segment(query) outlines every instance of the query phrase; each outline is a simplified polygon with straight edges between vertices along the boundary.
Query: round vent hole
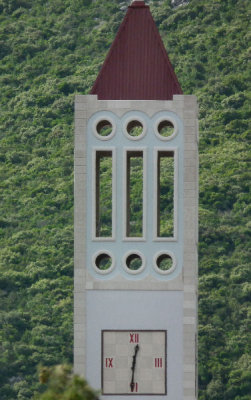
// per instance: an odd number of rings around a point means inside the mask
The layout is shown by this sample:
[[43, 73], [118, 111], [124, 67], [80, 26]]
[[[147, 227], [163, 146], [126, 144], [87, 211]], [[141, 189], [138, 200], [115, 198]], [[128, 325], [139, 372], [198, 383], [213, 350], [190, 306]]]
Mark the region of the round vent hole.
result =
[[172, 257], [168, 254], [162, 254], [157, 258], [156, 262], [158, 269], [162, 271], [167, 271], [171, 269], [173, 265], [173, 261]]
[[161, 136], [166, 137], [170, 137], [174, 132], [174, 126], [172, 122], [168, 120], [162, 120], [158, 125], [158, 132]]
[[98, 255], [95, 260], [96, 267], [100, 270], [108, 270], [112, 265], [112, 257], [105, 253], [102, 253]]
[[107, 136], [111, 135], [113, 128], [112, 123], [107, 120], [103, 120], [99, 122], [98, 123], [96, 127], [97, 132], [100, 136], [105, 137], [109, 137]]
[[135, 137], [140, 136], [143, 132], [143, 125], [140, 121], [134, 120], [132, 121], [130, 121], [127, 125], [127, 131], [130, 136]]
[[129, 269], [135, 271], [141, 268], [143, 262], [141, 257], [137, 254], [130, 254], [127, 258], [126, 260], [126, 264], [128, 268]]

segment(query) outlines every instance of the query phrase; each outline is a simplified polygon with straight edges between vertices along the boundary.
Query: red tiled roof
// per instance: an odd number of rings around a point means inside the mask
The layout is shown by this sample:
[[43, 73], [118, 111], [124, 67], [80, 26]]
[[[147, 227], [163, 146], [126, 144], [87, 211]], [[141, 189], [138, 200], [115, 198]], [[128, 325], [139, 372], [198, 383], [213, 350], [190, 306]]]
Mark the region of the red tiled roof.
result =
[[91, 91], [91, 94], [97, 94], [99, 99], [136, 100], [165, 100], [172, 99], [174, 94], [182, 94], [182, 90], [175, 74], [148, 6], [145, 5], [144, 1], [134, 1], [128, 8], [127, 12], [108, 54]]

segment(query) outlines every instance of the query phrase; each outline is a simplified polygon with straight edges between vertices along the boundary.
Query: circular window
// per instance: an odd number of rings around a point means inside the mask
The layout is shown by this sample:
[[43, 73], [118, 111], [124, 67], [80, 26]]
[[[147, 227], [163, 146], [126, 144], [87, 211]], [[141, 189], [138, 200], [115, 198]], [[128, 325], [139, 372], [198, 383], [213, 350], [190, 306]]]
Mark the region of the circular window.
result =
[[132, 274], [136, 274], [140, 272], [144, 269], [145, 265], [145, 260], [142, 254], [136, 251], [128, 253], [127, 253], [124, 258], [124, 267], [126, 271]]
[[155, 132], [158, 138], [162, 140], [169, 140], [173, 138], [176, 135], [177, 131], [177, 125], [175, 120], [171, 118], [165, 118], [167, 119], [162, 118], [158, 120], [155, 125]]
[[94, 131], [95, 136], [99, 138], [97, 139], [106, 140], [111, 139], [113, 136], [115, 132], [115, 127], [113, 121], [109, 118], [103, 118], [105, 119], [100, 119], [96, 121], [95, 121], [93, 129]]
[[134, 120], [132, 121], [130, 121], [127, 125], [127, 131], [130, 136], [135, 137], [142, 135], [143, 131], [143, 125], [140, 121]]
[[124, 131], [127, 137], [132, 140], [138, 140], [142, 138], [145, 134], [146, 132], [146, 128], [145, 124], [143, 120], [136, 118], [138, 119], [130, 119], [126, 121]]
[[112, 255], [108, 252], [107, 251], [103, 251], [94, 255], [93, 260], [93, 264], [94, 268], [98, 273], [103, 274], [109, 273], [114, 267], [114, 263]]
[[159, 252], [154, 258], [154, 267], [157, 272], [161, 274], [168, 274], [170, 273], [175, 269], [176, 265], [174, 255], [166, 252]]
[[165, 137], [169, 137], [173, 134], [174, 130], [174, 126], [172, 122], [167, 120], [163, 120], [165, 121], [161, 121], [158, 126], [158, 131], [161, 136]]

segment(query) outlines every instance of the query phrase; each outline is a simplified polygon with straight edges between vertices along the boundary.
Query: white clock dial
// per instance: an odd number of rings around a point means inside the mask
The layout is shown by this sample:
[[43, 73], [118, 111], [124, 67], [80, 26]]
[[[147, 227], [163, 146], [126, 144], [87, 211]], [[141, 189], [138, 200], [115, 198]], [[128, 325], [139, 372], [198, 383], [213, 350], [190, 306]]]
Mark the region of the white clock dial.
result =
[[162, 395], [167, 393], [167, 379], [166, 368], [167, 346], [167, 332], [163, 330], [102, 330], [102, 394], [106, 395], [142, 395]]

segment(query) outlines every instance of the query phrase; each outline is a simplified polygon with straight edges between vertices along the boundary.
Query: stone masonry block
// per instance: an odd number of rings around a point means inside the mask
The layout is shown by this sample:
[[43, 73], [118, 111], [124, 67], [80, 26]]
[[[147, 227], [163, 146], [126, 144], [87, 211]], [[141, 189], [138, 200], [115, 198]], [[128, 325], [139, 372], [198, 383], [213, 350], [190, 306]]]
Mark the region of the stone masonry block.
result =
[[[74, 219], [76, 227], [74, 227], [75, 239], [74, 243], [79, 246], [81, 243], [81, 241], [84, 248], [83, 242], [82, 242], [85, 237], [86, 233], [84, 228], [82, 227], [85, 226], [85, 219], [86, 213], [81, 210], [75, 210], [74, 208]], [[83, 226], [80, 225], [81, 223]]]
[[83, 284], [85, 280], [85, 274], [83, 268], [75, 268], [74, 271], [74, 280], [76, 284], [79, 283]]
[[184, 172], [184, 181], [187, 182], [192, 182], [197, 180], [197, 174], [196, 167], [187, 167]]
[[194, 324], [185, 324], [183, 325], [183, 329], [184, 335], [188, 334], [190, 335], [191, 333], [195, 334], [195, 329], [197, 325], [198, 324], [192, 323]]
[[197, 214], [196, 210], [197, 211], [195, 206], [190, 206], [188, 207], [189, 206], [185, 207], [184, 218], [184, 222], [187, 223], [193, 222]]
[[75, 149], [82, 149], [82, 150], [86, 149], [86, 139], [84, 135], [83, 134], [79, 134], [75, 133], [74, 141], [74, 145]]
[[166, 110], [173, 110], [174, 106], [173, 102], [169, 100], [165, 101], [164, 100], [163, 108]]
[[195, 352], [195, 336], [194, 332], [192, 333], [187, 333], [185, 336], [184, 341], [185, 349], [189, 348], [193, 348]]
[[195, 191], [196, 190], [190, 189], [185, 189], [184, 192], [184, 197], [190, 198], [194, 198], [196, 194]]
[[195, 197], [191, 198], [185, 198], [184, 201], [184, 207], [186, 207], [197, 206], [198, 202], [197, 198]]
[[78, 165], [74, 167], [74, 173], [77, 174], [81, 174], [85, 175], [85, 170], [84, 166], [78, 166]]
[[184, 102], [186, 105], [190, 104], [197, 105], [197, 96], [193, 95], [186, 95], [182, 96], [184, 97]]
[[[149, 109], [151, 108], [151, 104], [149, 102], [140, 100], [132, 100], [131, 99], [130, 104], [131, 102], [130, 107], [135, 110], [140, 109], [138, 110], [143, 110], [148, 108]], [[153, 107], [152, 108], [153, 110]]]
[[[80, 166], [86, 166], [87, 164], [87, 162], [86, 157], [75, 157], [75, 167]], [[83, 175], [86, 171], [86, 170], [84, 167], [82, 171]]]
[[75, 128], [81, 128], [79, 127], [83, 128], [86, 127], [87, 121], [87, 119], [85, 118], [77, 118], [74, 120]]
[[108, 108], [112, 110], [113, 109], [121, 109], [126, 110], [131, 108], [131, 101], [127, 100], [115, 101], [117, 100], [109, 100], [108, 103]]
[[82, 292], [85, 287], [84, 283], [81, 283], [79, 280], [78, 282], [74, 284], [74, 293]]
[[197, 154], [198, 154], [196, 150], [186, 150], [185, 157], [188, 158], [195, 158], [195, 159], [197, 158]]
[[[75, 331], [74, 335], [74, 339], [83, 341], [83, 338], [85, 334], [85, 331]], [[76, 347], [82, 347], [80, 346], [84, 343], [80, 343], [80, 345], [77, 345], [76, 343]]]
[[193, 269], [189, 268], [184, 268], [184, 272], [182, 273], [184, 273], [184, 277], [193, 277], [196, 272], [196, 270], [194, 267]]
[[184, 182], [184, 187], [185, 191], [187, 189], [196, 189], [197, 191], [197, 182], [193, 181], [194, 182]]
[[196, 300], [184, 300], [184, 310], [187, 309], [196, 309], [197, 307], [195, 301]]
[[185, 243], [184, 248], [184, 252], [191, 254], [195, 254], [196, 256], [197, 252], [197, 247], [194, 245], [186, 245]]
[[[85, 209], [86, 205], [85, 201], [84, 194], [85, 193], [83, 187], [85, 184], [85, 183], [84, 179], [82, 183], [81, 181], [81, 187], [79, 184], [79, 188], [75, 188], [74, 193], [75, 198], [74, 207], [74, 217], [77, 218], [81, 217], [82, 215], [81, 222], [82, 224], [82, 218], [86, 216], [86, 211]], [[75, 218], [75, 222], [77, 222], [77, 221]]]
[[195, 365], [193, 364], [185, 364], [184, 367], [184, 373], [188, 372], [189, 374], [190, 372], [195, 374]]
[[188, 127], [184, 127], [184, 135], [185, 141], [188, 136], [192, 136], [194, 139], [195, 140], [196, 140], [197, 132], [197, 127], [195, 126], [192, 126]]
[[83, 337], [79, 338], [78, 339], [75, 335], [74, 337], [74, 344], [76, 347], [77, 348], [81, 347], [81, 346], [83, 343], [84, 339]]
[[198, 119], [196, 118], [197, 114], [197, 110], [193, 107], [192, 109], [187, 109], [185, 103], [184, 106], [184, 118], [186, 119], [190, 118], [194, 119]]
[[79, 324], [75, 324], [74, 327], [74, 331], [75, 333], [80, 332], [84, 332], [85, 330], [85, 324], [83, 323]]
[[75, 221], [74, 228], [74, 233], [76, 236], [75, 241], [83, 242], [83, 240], [85, 240], [86, 235], [85, 224], [85, 220], [84, 215], [74, 210]]
[[[86, 215], [85, 204], [83, 203], [79, 200], [79, 202], [78, 207], [75, 201], [74, 214], [74, 220], [77, 228], [76, 232], [79, 232], [79, 229], [80, 225], [78, 224], [83, 224], [85, 227], [85, 219]], [[76, 236], [76, 240], [78, 239]]]
[[97, 109], [98, 107], [98, 99], [97, 95], [87, 95], [86, 98], [87, 108], [90, 109]]
[[195, 354], [184, 354], [183, 361], [185, 363], [189, 363], [193, 362], [195, 358]]
[[76, 277], [78, 279], [82, 279], [84, 277], [84, 273], [82, 269], [75, 268], [74, 271], [74, 277]]
[[79, 302], [81, 305], [85, 303], [85, 299], [86, 297], [84, 292], [82, 293], [74, 294], [74, 302]]
[[[78, 119], [86, 119], [86, 110], [75, 110], [75, 115], [74, 113], [75, 120]], [[80, 103], [81, 105], [84, 103]]]
[[108, 100], [98, 100], [97, 104], [97, 108], [100, 110], [103, 110], [110, 109], [108, 106]]
[[186, 95], [173, 95], [173, 101], [183, 101], [184, 102]]
[[184, 257], [186, 262], [193, 263], [193, 262], [196, 263], [197, 261], [197, 254], [186, 252], [184, 252]]
[[194, 292], [185, 292], [184, 295], [184, 308], [185, 306], [185, 302], [196, 304], [194, 303], [197, 301], [196, 298], [196, 293]]
[[83, 347], [74, 347], [74, 359], [77, 363], [82, 361], [83, 363], [84, 358], [83, 358], [85, 354], [85, 348]]
[[84, 287], [84, 276], [78, 277], [74, 276], [74, 288], [76, 284], [77, 286], [78, 284], [78, 291], [74, 293], [79, 293], [81, 290], [80, 291], [81, 287], [83, 291]]
[[192, 118], [187, 118], [185, 119], [184, 120], [184, 126], [187, 127], [196, 127], [196, 119]]
[[185, 151], [188, 150], [197, 150], [198, 146], [197, 142], [191, 143], [193, 142], [189, 142], [185, 143], [184, 147]]
[[78, 257], [84, 257], [85, 255], [85, 249], [83, 245], [82, 240], [81, 241], [79, 240], [80, 241], [75, 240], [74, 243], [74, 250]]
[[194, 235], [191, 236], [191, 234], [186, 234], [185, 238], [184, 236], [184, 241], [185, 245], [192, 246], [197, 245], [196, 234], [195, 232]]
[[74, 268], [77, 269], [83, 269], [85, 265], [84, 261], [82, 257], [83, 256], [78, 254], [74, 254]]
[[185, 275], [184, 280], [186, 284], [191, 284], [195, 285], [196, 288], [198, 284], [197, 280], [197, 277], [186, 277]]
[[[83, 343], [81, 347], [74, 346], [74, 358], [77, 357], [84, 356], [85, 354], [85, 347]], [[77, 360], [82, 360], [83, 362], [83, 358], [82, 357]]]
[[192, 158], [185, 158], [184, 161], [184, 167], [196, 167], [197, 161], [196, 163], [196, 159]]
[[83, 307], [79, 308], [75, 307], [74, 322], [75, 323], [82, 323], [83, 319], [83, 315], [84, 309]]
[[197, 143], [196, 136], [196, 134], [191, 134], [190, 130], [188, 130], [187, 134], [184, 135], [184, 142], [187, 143]]
[[187, 397], [185, 396], [194, 396], [191, 398], [195, 399], [195, 382], [194, 385], [194, 389], [190, 388], [185, 388], [184, 391], [184, 400], [187, 400]]
[[194, 385], [195, 379], [195, 369], [192, 371], [186, 371], [185, 373], [185, 370], [183, 375], [184, 377], [184, 381], [189, 382], [189, 381], [193, 382]]
[[182, 112], [184, 108], [184, 104], [182, 100], [178, 101], [179, 100], [174, 100], [173, 103], [173, 110], [176, 111], [181, 111], [182, 109]]
[[79, 236], [81, 242], [83, 243], [85, 240], [86, 235], [85, 228], [86, 227], [84, 227], [79, 224], [78, 224], [74, 230], [75, 235]]
[[74, 152], [74, 157], [78, 158], [82, 158], [85, 157], [86, 153], [84, 149], [80, 150], [82, 149], [75, 149]]
[[86, 103], [87, 99], [87, 96], [85, 95], [75, 95], [75, 101], [76, 103], [80, 103], [83, 102], [81, 103]]
[[188, 284], [185, 283], [184, 286], [184, 294], [188, 294], [190, 293], [194, 295], [195, 293], [196, 295], [196, 287], [194, 285]]
[[183, 322], [186, 326], [187, 325], [196, 324], [196, 318], [194, 317], [184, 317]]
[[196, 317], [197, 310], [195, 306], [194, 308], [184, 308], [184, 316], [187, 317]]
[[[197, 268], [198, 261], [198, 257], [196, 252], [194, 255], [194, 257], [192, 257], [192, 261], [187, 259], [184, 260], [184, 268], [190, 269]], [[190, 257], [191, 253], [187, 252], [188, 253], [184, 252], [184, 254], [188, 257]]]
[[[195, 357], [194, 353], [193, 355], [184, 355], [183, 360], [184, 363], [190, 363], [194, 361]], [[194, 388], [195, 386], [195, 380], [194, 382]]]
[[80, 127], [75, 125], [74, 132], [75, 130], [75, 135], [79, 135], [84, 136], [85, 134], [85, 127], [81, 126]]
[[81, 112], [85, 113], [86, 112], [86, 108], [87, 106], [85, 102], [75, 102], [74, 107], [75, 113]]
[[[85, 183], [86, 175], [85, 173], [78, 173], [76, 170], [75, 173], [74, 177], [77, 188], [75, 188], [75, 193], [80, 193], [81, 197], [82, 197], [82, 194], [85, 187]], [[81, 199], [82, 202], [82, 198]]]
[[195, 375], [193, 378], [191, 373], [191, 378], [186, 378], [189, 380], [184, 380], [184, 388], [186, 389], [191, 388], [189, 389], [193, 389], [195, 385]]

